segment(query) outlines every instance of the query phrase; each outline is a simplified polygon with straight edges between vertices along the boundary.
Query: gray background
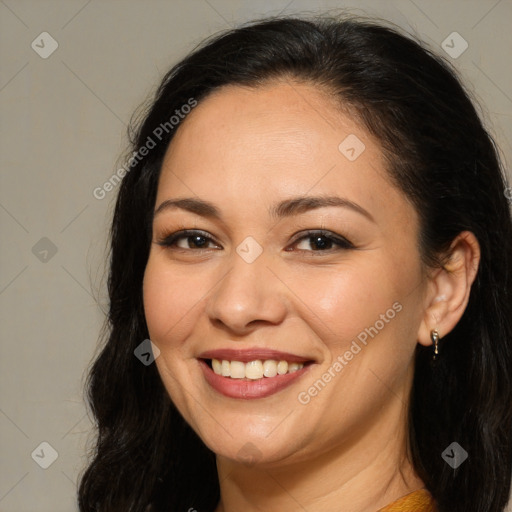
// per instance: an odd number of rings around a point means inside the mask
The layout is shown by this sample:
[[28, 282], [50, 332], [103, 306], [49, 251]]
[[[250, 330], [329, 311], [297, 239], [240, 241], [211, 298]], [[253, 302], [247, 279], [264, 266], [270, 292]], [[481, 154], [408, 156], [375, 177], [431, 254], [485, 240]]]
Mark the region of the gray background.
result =
[[[0, 0], [1, 115], [1, 142], [2, 176], [0, 197], [1, 253], [0, 291], [2, 339], [0, 369], [0, 431], [1, 447], [0, 510], [4, 512], [75, 511], [76, 478], [84, 466], [87, 442], [91, 440], [91, 421], [87, 416], [82, 393], [86, 368], [94, 354], [106, 307], [105, 280], [106, 234], [115, 195], [113, 190], [102, 201], [93, 197], [92, 190], [102, 185], [123, 162], [126, 127], [135, 108], [152, 92], [163, 73], [208, 35], [246, 20], [264, 15], [350, 7], [353, 13], [376, 15], [414, 32], [444, 55], [441, 43], [456, 30], [470, 45], [454, 62], [483, 108], [483, 114], [501, 148], [508, 170], [512, 159], [512, 95], [510, 57], [512, 46], [512, 4], [511, 0], [368, 1], [240, 0], [136, 1], [100, 0], [46, 1]], [[56, 51], [44, 60], [31, 46], [33, 40], [41, 53], [50, 49], [50, 41], [37, 36], [46, 31], [59, 43]], [[38, 445], [47, 441], [59, 454], [47, 470], [37, 464], [51, 461], [50, 449]]]

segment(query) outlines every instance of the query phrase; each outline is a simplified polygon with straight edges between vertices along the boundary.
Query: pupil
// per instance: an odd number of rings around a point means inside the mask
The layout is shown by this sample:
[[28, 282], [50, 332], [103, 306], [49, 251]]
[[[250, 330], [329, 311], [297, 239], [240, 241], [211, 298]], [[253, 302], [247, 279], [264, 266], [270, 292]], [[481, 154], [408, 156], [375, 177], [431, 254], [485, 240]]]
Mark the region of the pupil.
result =
[[[313, 238], [314, 240], [314, 244], [317, 248], [322, 249], [330, 248], [325, 246], [332, 242], [329, 240], [325, 240], [323, 236], [318, 236]], [[324, 240], [323, 242], [320, 240]]]
[[198, 235], [197, 235], [193, 237], [193, 243], [198, 246], [201, 247], [206, 243], [205, 237]]

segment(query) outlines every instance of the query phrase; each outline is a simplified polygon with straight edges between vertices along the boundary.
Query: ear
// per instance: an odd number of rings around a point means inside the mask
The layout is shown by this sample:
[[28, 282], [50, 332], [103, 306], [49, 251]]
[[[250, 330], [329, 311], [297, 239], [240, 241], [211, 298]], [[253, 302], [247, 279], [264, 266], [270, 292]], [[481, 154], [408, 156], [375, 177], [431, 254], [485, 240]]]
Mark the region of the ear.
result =
[[440, 339], [450, 332], [456, 325], [462, 316], [468, 304], [471, 288], [477, 273], [480, 260], [480, 246], [474, 234], [468, 231], [463, 231], [453, 241], [450, 247], [447, 261], [441, 268], [435, 269], [429, 279], [429, 283], [425, 299], [425, 306], [424, 315], [418, 331], [418, 342], [425, 346], [432, 345], [431, 330], [438, 330]]

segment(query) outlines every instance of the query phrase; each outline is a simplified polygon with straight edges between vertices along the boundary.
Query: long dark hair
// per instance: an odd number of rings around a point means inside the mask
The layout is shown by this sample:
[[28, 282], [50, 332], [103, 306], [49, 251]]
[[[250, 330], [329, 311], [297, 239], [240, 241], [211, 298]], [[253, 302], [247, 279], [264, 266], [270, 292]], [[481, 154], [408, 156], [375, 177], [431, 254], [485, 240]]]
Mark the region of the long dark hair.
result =
[[[206, 41], [165, 75], [152, 101], [131, 135], [132, 150], [137, 152], [120, 186], [111, 231], [108, 332], [106, 343], [90, 370], [87, 390], [90, 406], [97, 422], [98, 433], [93, 458], [80, 480], [79, 501], [81, 512], [100, 511], [213, 511], [219, 501], [219, 486], [214, 454], [207, 448], [178, 413], [163, 386], [155, 364], [144, 366], [134, 355], [134, 349], [149, 336], [143, 311], [142, 284], [152, 236], [152, 218], [162, 158], [178, 126], [169, 121], [172, 115], [224, 85], [236, 84], [254, 87], [277, 78], [309, 82], [335, 96], [381, 143], [391, 180], [412, 201], [420, 216], [421, 252], [425, 266], [443, 265], [443, 256], [455, 236], [466, 229], [474, 233], [481, 247], [481, 262], [466, 311], [456, 327], [442, 341], [442, 353], [437, 366], [430, 365], [431, 349], [417, 345], [408, 430], [413, 465], [443, 512], [501, 512], [508, 499], [512, 466], [512, 222], [505, 191], [505, 180], [496, 146], [452, 67], [423, 44], [380, 22], [351, 18], [335, 19], [323, 17], [315, 19], [275, 18], [247, 24]], [[440, 455], [454, 441], [468, 452], [468, 459], [455, 470]], [[155, 145], [143, 155], [139, 148]]]

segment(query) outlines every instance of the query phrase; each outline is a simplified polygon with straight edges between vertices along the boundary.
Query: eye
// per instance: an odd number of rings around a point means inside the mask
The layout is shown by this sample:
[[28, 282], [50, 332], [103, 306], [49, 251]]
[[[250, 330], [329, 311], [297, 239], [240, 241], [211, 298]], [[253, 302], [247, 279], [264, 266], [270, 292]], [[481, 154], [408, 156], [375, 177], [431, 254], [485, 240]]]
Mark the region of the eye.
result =
[[[315, 253], [330, 252], [338, 250], [343, 250], [354, 249], [355, 247], [350, 241], [343, 237], [324, 230], [312, 230], [307, 232], [293, 242], [292, 246], [305, 245], [309, 244], [315, 249], [311, 250], [304, 247], [298, 247], [298, 251]], [[196, 249], [203, 250], [214, 248], [219, 249], [220, 247], [208, 233], [200, 230], [182, 230], [165, 236], [158, 240], [157, 244], [165, 247], [186, 250]], [[213, 243], [213, 247], [208, 245]], [[287, 248], [286, 251], [292, 250]]]
[[317, 248], [312, 250], [302, 247], [298, 247], [299, 251], [314, 252], [331, 252], [334, 250], [341, 250], [354, 249], [355, 247], [350, 241], [343, 237], [324, 230], [311, 230], [294, 242], [294, 245], [305, 245], [310, 244], [310, 247]]
[[163, 237], [157, 241], [157, 244], [166, 247], [175, 247], [179, 249], [209, 249], [208, 245], [210, 242], [215, 243], [213, 239], [206, 232], [198, 230], [182, 230]]

